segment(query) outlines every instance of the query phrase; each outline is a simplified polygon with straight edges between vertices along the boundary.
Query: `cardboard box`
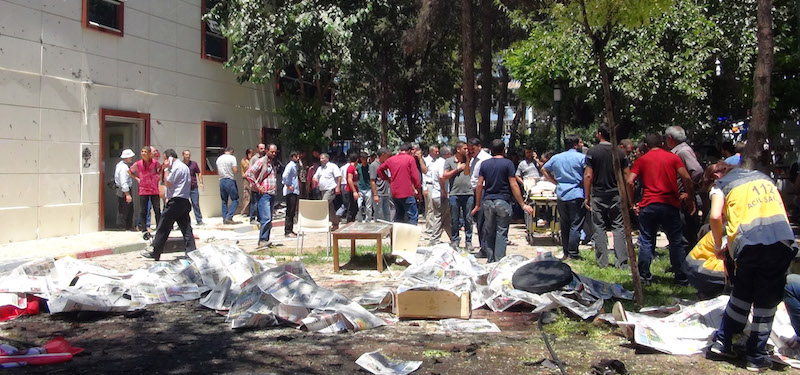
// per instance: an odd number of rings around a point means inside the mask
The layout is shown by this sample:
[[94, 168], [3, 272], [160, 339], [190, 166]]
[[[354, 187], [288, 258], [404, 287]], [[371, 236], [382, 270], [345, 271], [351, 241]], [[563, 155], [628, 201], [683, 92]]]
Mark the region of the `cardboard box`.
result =
[[396, 315], [402, 319], [412, 318], [417, 319], [431, 319], [454, 318], [469, 319], [471, 315], [471, 301], [469, 291], [464, 292], [459, 296], [452, 292], [445, 290], [409, 290], [396, 295], [394, 306]]

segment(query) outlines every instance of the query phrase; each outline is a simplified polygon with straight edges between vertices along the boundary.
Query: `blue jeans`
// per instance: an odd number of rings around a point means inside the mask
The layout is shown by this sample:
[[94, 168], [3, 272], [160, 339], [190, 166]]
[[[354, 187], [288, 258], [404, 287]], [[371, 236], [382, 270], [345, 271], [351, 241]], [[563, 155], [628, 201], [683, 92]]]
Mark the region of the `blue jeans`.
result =
[[391, 221], [392, 217], [391, 216], [391, 209], [390, 205], [391, 197], [389, 196], [379, 196], [379, 202], [375, 204], [373, 200], [374, 210], [373, 208], [374, 214], [374, 218], [377, 220]]
[[194, 215], [198, 224], [202, 223], [202, 214], [200, 210], [199, 203], [199, 193], [198, 188], [194, 187], [190, 192], [190, 198]]
[[[228, 220], [232, 219], [233, 216], [238, 205], [238, 189], [235, 181], [227, 178], [223, 178], [219, 180], [220, 186], [220, 195], [222, 202], [222, 213], [223, 219]], [[228, 206], [228, 201], [229, 197], [232, 205]]]
[[274, 202], [274, 196], [269, 194], [262, 194], [257, 203], [260, 226], [259, 241], [268, 241], [269, 239], [272, 226], [272, 213]]
[[448, 197], [450, 201], [451, 219], [452, 242], [457, 245], [460, 240], [459, 232], [461, 227], [464, 226], [465, 236], [465, 247], [471, 247], [472, 235], [472, 217], [470, 213], [474, 206], [474, 196], [470, 195], [456, 195]]
[[484, 220], [483, 235], [488, 263], [500, 261], [506, 254], [509, 227], [512, 214], [512, 207], [510, 203], [506, 201], [497, 199], [498, 200], [483, 200], [483, 212]]
[[251, 191], [250, 210], [249, 212], [251, 221], [256, 220], [258, 217], [258, 202], [260, 199], [261, 195], [259, 192]]
[[578, 249], [581, 231], [584, 223], [585, 217], [584, 198], [580, 198], [567, 201], [557, 200], [557, 207], [561, 229], [561, 237], [564, 254], [564, 256], [576, 257], [580, 256]]
[[407, 223], [417, 225], [418, 221], [418, 212], [416, 198], [413, 196], [405, 198], [391, 198], [395, 206], [395, 211], [394, 222]]
[[800, 336], [800, 275], [796, 274], [791, 274], [787, 276], [784, 296], [784, 300], [791, 322], [797, 336]]
[[675, 276], [675, 280], [681, 282], [688, 279], [681, 269], [686, 256], [686, 248], [683, 236], [683, 230], [680, 218], [680, 212], [678, 208], [667, 204], [659, 203], [652, 203], [640, 209], [639, 218], [640, 229], [639, 242], [639, 253], [638, 266], [641, 277], [645, 279], [651, 279], [650, 265], [654, 256], [657, 232], [660, 225], [667, 236], [669, 243], [670, 262]]

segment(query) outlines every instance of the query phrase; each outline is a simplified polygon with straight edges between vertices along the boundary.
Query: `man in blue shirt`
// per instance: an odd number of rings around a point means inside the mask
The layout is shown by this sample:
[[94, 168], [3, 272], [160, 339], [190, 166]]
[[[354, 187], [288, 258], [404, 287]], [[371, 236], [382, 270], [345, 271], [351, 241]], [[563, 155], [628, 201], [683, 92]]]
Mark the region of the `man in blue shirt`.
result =
[[492, 158], [483, 160], [479, 171], [480, 175], [476, 187], [475, 199], [476, 203], [472, 212], [474, 216], [483, 206], [484, 224], [483, 228], [485, 248], [483, 249], [487, 255], [487, 262], [491, 263], [499, 261], [505, 256], [508, 237], [508, 233], [512, 212], [511, 200], [512, 194], [515, 199], [526, 212], [533, 215], [533, 208], [524, 203], [516, 180], [514, 164], [504, 157], [505, 143], [499, 139], [495, 139], [491, 144]]
[[579, 151], [585, 146], [582, 140], [578, 135], [570, 135], [565, 137], [564, 144], [567, 150], [552, 157], [543, 167], [545, 178], [557, 185], [556, 194], [558, 199], [557, 206], [560, 221], [562, 245], [564, 249], [564, 258], [581, 259], [578, 250], [581, 228], [583, 227], [585, 215], [583, 179], [585, 163], [585, 155]]
[[290, 154], [290, 161], [286, 166], [282, 174], [283, 194], [286, 200], [287, 210], [286, 209], [285, 228], [285, 236], [293, 238], [298, 236], [293, 231], [294, 219], [297, 211], [300, 188], [299, 189], [298, 168], [298, 162], [300, 158], [300, 152], [296, 151], [292, 151]]

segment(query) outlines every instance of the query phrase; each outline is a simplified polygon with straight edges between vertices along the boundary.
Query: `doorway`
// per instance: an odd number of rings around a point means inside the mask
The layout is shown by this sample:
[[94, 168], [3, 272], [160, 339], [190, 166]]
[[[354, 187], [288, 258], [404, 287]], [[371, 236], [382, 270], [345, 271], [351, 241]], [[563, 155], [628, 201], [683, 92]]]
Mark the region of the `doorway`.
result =
[[[104, 109], [100, 109], [100, 146], [101, 150], [100, 169], [100, 230], [111, 229], [125, 229], [117, 227], [116, 218], [118, 207], [117, 198], [113, 188], [108, 186], [106, 182], [113, 181], [115, 169], [120, 159], [121, 152], [125, 149], [129, 148], [135, 153], [134, 162], [137, 158], [142, 147], [150, 144], [150, 114]], [[134, 213], [139, 212], [138, 201], [138, 189], [134, 181], [131, 192], [134, 204]]]

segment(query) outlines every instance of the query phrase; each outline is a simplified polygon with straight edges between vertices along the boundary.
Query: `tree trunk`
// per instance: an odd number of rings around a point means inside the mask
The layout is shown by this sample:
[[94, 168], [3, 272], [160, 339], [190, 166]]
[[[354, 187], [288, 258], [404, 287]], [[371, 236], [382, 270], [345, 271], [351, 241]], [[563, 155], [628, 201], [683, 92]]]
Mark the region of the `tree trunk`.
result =
[[491, 140], [491, 127], [492, 92], [493, 94], [492, 85], [494, 78], [492, 72], [492, 42], [493, 0], [481, 0], [481, 68], [481, 88], [480, 111], [481, 119], [479, 128], [480, 138], [487, 143]]
[[[499, 89], [500, 89], [497, 108], [497, 121], [492, 138], [500, 138], [504, 133], [504, 119], [508, 94], [508, 86], [510, 79], [508, 70], [504, 66], [500, 66], [500, 72], [501, 76]], [[514, 131], [513, 124], [512, 126], [512, 132]], [[513, 148], [513, 143], [509, 145]]]
[[463, 84], [463, 97], [462, 106], [464, 117], [465, 134], [468, 139], [477, 137], [477, 125], [475, 115], [475, 78], [473, 48], [472, 11], [472, 4], [471, 0], [461, 0], [461, 13], [462, 17], [461, 22], [462, 60], [463, 74], [462, 78]]
[[599, 36], [592, 30], [589, 24], [584, 0], [580, 0], [584, 30], [592, 42], [593, 50], [601, 75], [607, 123], [611, 137], [613, 166], [621, 198], [621, 208], [625, 230], [628, 255], [634, 289], [634, 299], [640, 307], [643, 303], [643, 293], [640, 275], [638, 271], [638, 264], [632, 238], [632, 230], [630, 216], [630, 205], [625, 177], [621, 168], [621, 161], [617, 152], [618, 145], [614, 112], [612, 97], [611, 86], [605, 54], [605, 48], [610, 35]]
[[758, 50], [753, 83], [754, 89], [752, 116], [749, 127], [746, 146], [742, 158], [742, 168], [756, 169], [764, 159], [764, 144], [766, 144], [768, 123], [769, 123], [769, 111], [771, 76], [774, 62], [774, 43], [772, 25], [772, 0], [758, 0], [757, 11], [757, 44]]
[[385, 83], [380, 83], [380, 112], [381, 136], [380, 145], [383, 147], [387, 147], [388, 143], [388, 90]]
[[460, 135], [459, 127], [460, 127], [461, 108], [460, 106], [461, 100], [460, 95], [457, 94], [454, 103], [454, 122], [453, 135], [456, 140]]
[[525, 109], [526, 109], [521, 99], [515, 110], [515, 115], [512, 120], [511, 127], [511, 132], [509, 142], [509, 149], [514, 150], [518, 148], [516, 144], [518, 141], [520, 131], [520, 127], [521, 119], [524, 118]]

